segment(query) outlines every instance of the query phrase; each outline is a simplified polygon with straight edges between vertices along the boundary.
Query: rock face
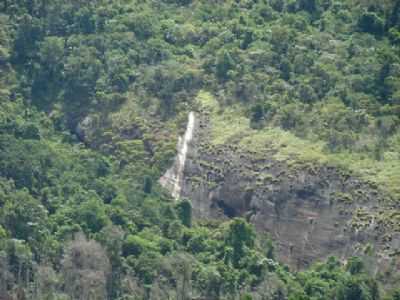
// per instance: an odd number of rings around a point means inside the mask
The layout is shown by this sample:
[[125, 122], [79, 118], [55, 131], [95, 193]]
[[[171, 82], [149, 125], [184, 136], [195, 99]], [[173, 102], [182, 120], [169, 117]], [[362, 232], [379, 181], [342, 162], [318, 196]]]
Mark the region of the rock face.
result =
[[95, 130], [95, 126], [93, 118], [89, 116], [86, 116], [82, 121], [78, 123], [76, 127], [75, 132], [80, 140], [83, 141], [87, 141], [93, 134]]
[[383, 195], [376, 187], [359, 179], [353, 175], [331, 166], [317, 166], [313, 164], [292, 164], [272, 159], [274, 153], [256, 153], [239, 149], [233, 140], [229, 145], [211, 147], [207, 142], [207, 119], [198, 120], [194, 129], [195, 140], [185, 162], [182, 178], [180, 195], [192, 200], [194, 215], [198, 218], [221, 218], [244, 217], [254, 224], [259, 232], [266, 233], [277, 242], [280, 259], [295, 268], [301, 268], [315, 261], [334, 255], [340, 257], [344, 260], [350, 256], [357, 255], [368, 257], [371, 262], [369, 266], [372, 272], [382, 271], [383, 266], [395, 263], [400, 267], [397, 251], [400, 243], [400, 234], [394, 230], [395, 225], [386, 217], [390, 207], [382, 204], [387, 202]]

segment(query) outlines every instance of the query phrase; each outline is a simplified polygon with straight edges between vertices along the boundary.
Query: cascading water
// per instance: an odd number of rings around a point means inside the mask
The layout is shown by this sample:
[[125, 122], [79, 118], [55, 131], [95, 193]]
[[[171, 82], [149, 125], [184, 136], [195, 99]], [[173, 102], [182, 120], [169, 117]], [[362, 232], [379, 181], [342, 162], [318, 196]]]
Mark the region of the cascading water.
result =
[[190, 143], [193, 138], [193, 133], [195, 126], [195, 121], [196, 121], [194, 112], [190, 112], [188, 116], [188, 121], [185, 133], [183, 137], [179, 137], [177, 148], [177, 155], [175, 161], [173, 165], [160, 179], [160, 184], [169, 190], [174, 198], [177, 199], [180, 197], [182, 186], [183, 180], [183, 176], [187, 155], [189, 148]]

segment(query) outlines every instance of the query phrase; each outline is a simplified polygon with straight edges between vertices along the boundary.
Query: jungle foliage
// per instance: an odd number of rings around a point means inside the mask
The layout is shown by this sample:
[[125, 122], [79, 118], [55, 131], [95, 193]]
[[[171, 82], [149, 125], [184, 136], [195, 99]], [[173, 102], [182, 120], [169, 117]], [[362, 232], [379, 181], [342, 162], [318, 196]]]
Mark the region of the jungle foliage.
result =
[[277, 126], [307, 140], [324, 142], [328, 153], [356, 153], [377, 161], [393, 158], [400, 150], [400, 1], [272, 0], [239, 0], [217, 1], [177, 0], [140, 1], [132, 0], [3, 0], [0, 4], [0, 299], [17, 299], [314, 299], [363, 300], [400, 299], [400, 291], [384, 291], [356, 257], [343, 264], [335, 257], [301, 272], [294, 272], [276, 261], [271, 241], [264, 241], [244, 219], [210, 222], [192, 221], [190, 201], [183, 199], [175, 204], [156, 182], [170, 164], [175, 150], [176, 136], [199, 90], [205, 89], [214, 94], [221, 107], [240, 105], [247, 111], [247, 118], [254, 128]]

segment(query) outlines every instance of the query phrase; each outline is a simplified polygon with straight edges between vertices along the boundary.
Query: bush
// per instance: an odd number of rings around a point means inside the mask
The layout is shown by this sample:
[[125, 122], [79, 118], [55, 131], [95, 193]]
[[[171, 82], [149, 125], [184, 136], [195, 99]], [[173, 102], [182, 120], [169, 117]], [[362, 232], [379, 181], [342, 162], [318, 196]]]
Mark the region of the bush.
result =
[[157, 251], [159, 250], [156, 244], [155, 244], [151, 241], [145, 239], [141, 237], [134, 235], [128, 235], [126, 239], [123, 244], [122, 248], [123, 256], [128, 256], [132, 255], [136, 257], [137, 257], [146, 251]]
[[362, 272], [364, 268], [364, 265], [362, 261], [359, 257], [353, 257], [349, 259], [347, 263], [346, 268], [353, 276]]

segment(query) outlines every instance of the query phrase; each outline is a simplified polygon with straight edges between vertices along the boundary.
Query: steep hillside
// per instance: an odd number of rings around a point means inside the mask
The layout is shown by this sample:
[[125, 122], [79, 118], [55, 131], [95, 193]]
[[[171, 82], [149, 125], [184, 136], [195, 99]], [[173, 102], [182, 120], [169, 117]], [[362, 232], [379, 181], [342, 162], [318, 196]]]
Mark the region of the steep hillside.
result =
[[[0, 4], [0, 299], [272, 299], [338, 299], [399, 300], [400, 164], [400, 1], [302, 0], [239, 0], [217, 1], [179, 0], [66, 0], [2, 0]], [[178, 141], [192, 117], [193, 131], [186, 143]], [[174, 185], [172, 196], [167, 190]]]
[[303, 141], [279, 129], [271, 128], [256, 130], [250, 128], [249, 121], [244, 118], [240, 119], [240, 111], [234, 110], [220, 111], [217, 103], [210, 94], [202, 92], [197, 98], [201, 107], [197, 115], [197, 125], [195, 139], [191, 146], [190, 155], [186, 165], [181, 196], [192, 199], [194, 214], [200, 218], [231, 218], [241, 216], [254, 223], [260, 232], [268, 232], [273, 239], [278, 242], [280, 258], [295, 268], [302, 268], [311, 262], [335, 255], [344, 259], [354, 255], [363, 256], [369, 260], [369, 266], [374, 273], [397, 276], [400, 235], [399, 205], [390, 195], [375, 182], [369, 181], [354, 170], [351, 165], [346, 166], [325, 155], [320, 147]]

